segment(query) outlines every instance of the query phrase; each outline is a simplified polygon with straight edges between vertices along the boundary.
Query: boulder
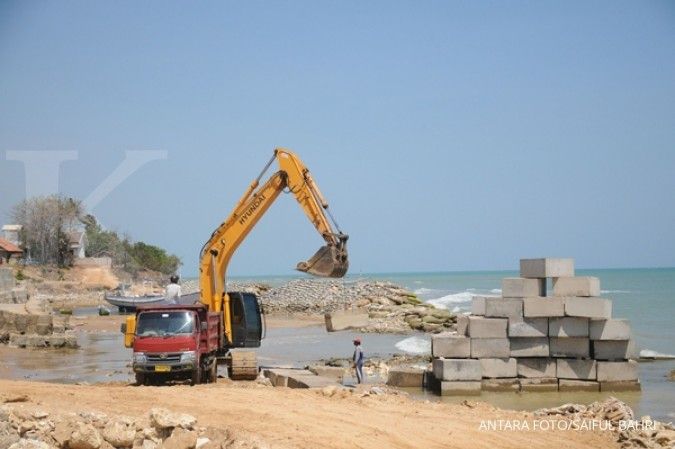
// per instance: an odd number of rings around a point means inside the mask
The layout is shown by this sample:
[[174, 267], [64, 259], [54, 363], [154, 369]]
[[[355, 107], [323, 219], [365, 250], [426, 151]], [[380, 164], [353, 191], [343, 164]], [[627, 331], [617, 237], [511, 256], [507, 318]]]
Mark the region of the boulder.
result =
[[135, 434], [135, 429], [128, 427], [124, 422], [116, 421], [105, 426], [102, 432], [103, 438], [113, 446], [117, 448], [127, 448], [133, 445]]
[[161, 446], [162, 449], [195, 449], [197, 441], [198, 436], [196, 432], [188, 430], [181, 428], [175, 428], [172, 433], [170, 437], [165, 440], [164, 441]]
[[162, 408], [153, 408], [150, 412], [150, 422], [152, 426], [159, 430], [163, 429], [179, 427], [190, 430], [193, 429], [197, 421], [193, 416], [186, 414], [182, 414], [174, 413]]
[[86, 424], [79, 422], [76, 426], [75, 430], [70, 436], [68, 445], [69, 449], [99, 449], [103, 443], [103, 439], [98, 430], [92, 424]]
[[53, 447], [43, 441], [39, 441], [34, 439], [20, 439], [20, 440], [11, 445], [8, 449], [53, 449]]

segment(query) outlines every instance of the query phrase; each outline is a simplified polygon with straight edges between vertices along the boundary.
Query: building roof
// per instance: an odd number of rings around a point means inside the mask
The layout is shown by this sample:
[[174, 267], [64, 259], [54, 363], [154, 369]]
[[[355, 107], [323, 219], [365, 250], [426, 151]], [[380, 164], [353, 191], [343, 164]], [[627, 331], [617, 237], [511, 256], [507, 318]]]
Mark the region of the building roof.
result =
[[5, 231], [21, 231], [22, 227], [22, 225], [14, 224], [7, 224], [2, 226], [2, 230]]
[[17, 246], [10, 242], [2, 238], [0, 238], [0, 250], [3, 250], [9, 253], [23, 253], [23, 250], [22, 250]]

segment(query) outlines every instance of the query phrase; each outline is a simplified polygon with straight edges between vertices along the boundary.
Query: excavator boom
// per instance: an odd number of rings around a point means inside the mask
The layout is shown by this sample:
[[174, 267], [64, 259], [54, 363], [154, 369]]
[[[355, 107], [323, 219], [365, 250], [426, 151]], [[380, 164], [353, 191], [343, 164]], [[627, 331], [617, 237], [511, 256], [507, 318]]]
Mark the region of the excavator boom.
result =
[[[224, 335], [229, 343], [233, 342], [229, 296], [226, 292], [226, 270], [232, 255], [251, 230], [282, 192], [292, 193], [307, 217], [326, 243], [309, 260], [298, 263], [296, 269], [316, 276], [337, 278], [345, 276], [348, 269], [347, 235], [342, 233], [329, 211], [328, 205], [306, 167], [296, 155], [287, 149], [276, 148], [274, 155], [257, 178], [251, 184], [228, 217], [213, 233], [202, 249], [200, 256], [200, 301], [208, 306], [210, 311], [223, 312]], [[280, 169], [261, 185], [260, 180], [276, 159]]]

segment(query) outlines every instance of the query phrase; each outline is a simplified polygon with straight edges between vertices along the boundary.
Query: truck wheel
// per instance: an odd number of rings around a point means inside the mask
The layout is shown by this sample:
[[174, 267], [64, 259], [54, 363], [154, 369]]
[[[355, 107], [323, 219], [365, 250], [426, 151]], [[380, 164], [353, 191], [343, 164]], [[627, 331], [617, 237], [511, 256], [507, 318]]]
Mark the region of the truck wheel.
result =
[[136, 384], [140, 386], [146, 384], [146, 377], [144, 373], [136, 373], [135, 376]]
[[208, 372], [208, 382], [212, 383], [216, 383], [217, 381], [217, 361], [214, 359]]
[[197, 384], [201, 383], [201, 379], [202, 373], [201, 367], [198, 363], [197, 365], [193, 371], [191, 380], [190, 385], [193, 386]]

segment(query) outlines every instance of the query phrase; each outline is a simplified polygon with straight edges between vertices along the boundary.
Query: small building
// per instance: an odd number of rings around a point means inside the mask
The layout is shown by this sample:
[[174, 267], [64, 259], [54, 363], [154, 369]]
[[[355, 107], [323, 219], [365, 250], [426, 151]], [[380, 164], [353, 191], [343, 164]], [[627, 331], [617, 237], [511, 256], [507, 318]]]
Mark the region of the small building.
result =
[[22, 229], [22, 225], [14, 224], [7, 224], [2, 226], [2, 236], [4, 239], [17, 246], [20, 246], [21, 243], [20, 238], [20, 233]]
[[23, 255], [23, 251], [19, 247], [13, 243], [3, 238], [0, 238], [0, 264], [7, 264], [12, 261], [20, 259]]
[[88, 243], [85, 231], [73, 231], [68, 234], [69, 244], [69, 248], [71, 252], [74, 259], [80, 259], [85, 258], [86, 247]]

